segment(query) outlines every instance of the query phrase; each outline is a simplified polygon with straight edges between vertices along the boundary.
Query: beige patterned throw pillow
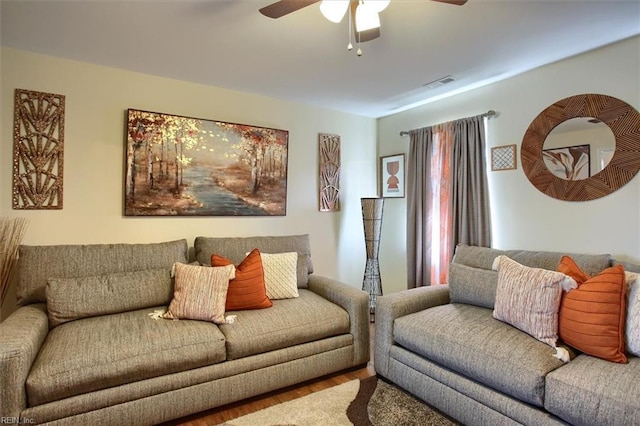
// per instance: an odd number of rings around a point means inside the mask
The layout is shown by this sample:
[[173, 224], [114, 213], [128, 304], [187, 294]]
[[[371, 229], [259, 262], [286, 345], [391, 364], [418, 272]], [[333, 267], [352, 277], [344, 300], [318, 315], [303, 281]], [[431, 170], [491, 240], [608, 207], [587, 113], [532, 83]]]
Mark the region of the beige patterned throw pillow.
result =
[[225, 309], [226, 297], [229, 285], [229, 280], [235, 278], [235, 267], [231, 265], [220, 267], [206, 267], [175, 263], [175, 285], [174, 296], [164, 317], [170, 319], [188, 319], [208, 321], [218, 324], [225, 324]]
[[637, 273], [626, 272], [627, 286], [628, 295], [626, 323], [625, 331], [626, 337], [626, 351], [634, 355], [640, 357], [640, 286], [639, 277]]
[[265, 253], [261, 253], [264, 272], [264, 278], [267, 296], [270, 300], [281, 299], [296, 298], [299, 296], [297, 284], [297, 260], [298, 256], [297, 252], [289, 252], [285, 253], [277, 253], [273, 254]]
[[498, 272], [498, 280], [495, 305], [493, 314], [494, 318], [510, 324], [543, 342], [555, 348], [558, 337], [558, 313], [563, 289], [567, 290], [578, 287], [574, 279], [562, 273], [538, 268], [531, 268], [520, 264], [505, 256], [499, 256], [494, 264]]

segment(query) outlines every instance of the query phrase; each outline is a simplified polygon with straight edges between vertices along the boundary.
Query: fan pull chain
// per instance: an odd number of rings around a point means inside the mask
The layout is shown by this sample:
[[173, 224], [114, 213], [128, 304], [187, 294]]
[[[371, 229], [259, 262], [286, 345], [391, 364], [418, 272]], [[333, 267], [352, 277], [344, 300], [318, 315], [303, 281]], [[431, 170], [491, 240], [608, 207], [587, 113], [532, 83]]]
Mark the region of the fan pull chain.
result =
[[[353, 49], [352, 39], [353, 27], [352, 29], [353, 21], [353, 9], [349, 5], [348, 14], [348, 41], [347, 50], [350, 51]], [[363, 52], [360, 46], [361, 39], [360, 38], [360, 33], [356, 31], [357, 35], [354, 38], [358, 48], [356, 52], [357, 56], [362, 56]]]
[[348, 14], [349, 12], [348, 21], [348, 43], [347, 48], [350, 52], [353, 48], [353, 44], [351, 43], [352, 25], [352, 15], [351, 6], [349, 6]]
[[[363, 52], [360, 45], [361, 43], [361, 36], [360, 32], [357, 32], [357, 42], [358, 48], [356, 52], [356, 53], [358, 57], [362, 56]], [[363, 4], [363, 0], [360, 0], [360, 4]]]

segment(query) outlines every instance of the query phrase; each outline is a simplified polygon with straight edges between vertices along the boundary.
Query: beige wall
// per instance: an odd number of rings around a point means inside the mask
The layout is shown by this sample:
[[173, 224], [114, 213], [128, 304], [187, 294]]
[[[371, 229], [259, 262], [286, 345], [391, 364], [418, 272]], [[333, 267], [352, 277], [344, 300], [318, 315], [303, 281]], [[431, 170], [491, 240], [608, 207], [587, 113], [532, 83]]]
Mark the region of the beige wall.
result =
[[[374, 195], [376, 190], [376, 120], [249, 94], [40, 55], [18, 50], [2, 48], [2, 116], [0, 162], [0, 206], [2, 215], [27, 217], [30, 221], [24, 244], [154, 242], [186, 238], [191, 246], [196, 236], [232, 236], [310, 234], [314, 265], [317, 273], [339, 279], [357, 288], [361, 288], [365, 257], [359, 197]], [[287, 215], [282, 217], [123, 218], [124, 123], [126, 108], [132, 108], [289, 130], [289, 169]], [[11, 178], [13, 95], [15, 88], [56, 93], [66, 95], [64, 179], [64, 209], [57, 211], [15, 211], [11, 209]], [[338, 213], [322, 213], [318, 211], [318, 136], [321, 132], [341, 135], [343, 210]], [[2, 310], [3, 318], [14, 309], [15, 294], [12, 290]]]
[[[376, 156], [408, 152], [408, 137], [399, 137], [399, 132], [496, 109], [500, 115], [488, 121], [488, 147], [518, 144], [518, 169], [513, 171], [489, 172], [495, 247], [607, 253], [627, 260], [640, 261], [640, 176], [620, 190], [602, 199], [579, 203], [563, 202], [548, 197], [537, 191], [523, 175], [519, 159], [519, 147], [526, 128], [540, 111], [561, 98], [582, 93], [600, 93], [618, 97], [640, 110], [640, 36], [607, 47], [562, 61], [492, 85], [376, 120], [361, 117], [258, 96], [3, 48], [1, 52], [2, 78], [0, 173], [0, 214], [25, 216], [31, 220], [25, 244], [89, 243], [159, 241], [186, 237], [191, 245], [196, 235], [240, 236], [297, 233], [310, 233], [316, 271], [342, 280], [357, 288], [361, 286], [364, 258], [359, 197], [376, 195]], [[285, 218], [126, 218], [122, 217], [123, 179], [124, 114], [127, 107], [290, 130], [289, 153], [288, 212]], [[67, 103], [65, 142], [65, 208], [61, 211], [13, 211], [10, 203], [13, 90], [19, 88], [65, 94]], [[405, 233], [406, 199], [386, 199], [380, 260], [384, 293], [400, 291], [406, 287]], [[319, 213], [317, 206], [317, 133], [334, 133], [342, 136], [343, 211], [339, 213]], [[12, 293], [2, 312], [5, 317], [13, 308]]]
[[[609, 253], [617, 257], [633, 261], [640, 261], [640, 175], [615, 193], [600, 199], [586, 202], [564, 202], [546, 196], [532, 186], [522, 171], [519, 159], [522, 138], [531, 121], [547, 106], [567, 96], [585, 93], [598, 93], [617, 97], [640, 110], [640, 36], [525, 73], [516, 77], [443, 100], [380, 119], [378, 123], [379, 156], [408, 151], [409, 136], [400, 137], [399, 132], [486, 112], [492, 108], [500, 114], [488, 121], [488, 147], [514, 144], [518, 145], [518, 169], [512, 171], [488, 172], [492, 203], [493, 243], [496, 248], [515, 248], [596, 253]], [[384, 292], [394, 292], [406, 288], [405, 233], [406, 198], [386, 201], [380, 258], [381, 272]]]

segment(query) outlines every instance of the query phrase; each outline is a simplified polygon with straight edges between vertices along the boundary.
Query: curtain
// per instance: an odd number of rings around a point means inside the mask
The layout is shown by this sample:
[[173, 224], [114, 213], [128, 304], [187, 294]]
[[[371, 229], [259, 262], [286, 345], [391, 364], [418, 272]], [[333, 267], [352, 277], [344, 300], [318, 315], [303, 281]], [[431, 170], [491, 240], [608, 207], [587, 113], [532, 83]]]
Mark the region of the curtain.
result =
[[462, 244], [487, 247], [491, 247], [491, 229], [489, 199], [488, 185], [486, 172], [487, 168], [485, 152], [485, 129], [483, 116], [467, 119], [459, 120], [454, 123], [454, 152], [453, 172], [455, 177], [452, 190], [454, 195], [452, 211], [452, 233], [455, 237], [455, 243], [450, 247], [454, 251], [456, 244]]
[[491, 246], [490, 216], [487, 187], [484, 130], [484, 115], [409, 131], [410, 145], [407, 164], [407, 260], [409, 288], [446, 283], [448, 279], [448, 267], [457, 244]]

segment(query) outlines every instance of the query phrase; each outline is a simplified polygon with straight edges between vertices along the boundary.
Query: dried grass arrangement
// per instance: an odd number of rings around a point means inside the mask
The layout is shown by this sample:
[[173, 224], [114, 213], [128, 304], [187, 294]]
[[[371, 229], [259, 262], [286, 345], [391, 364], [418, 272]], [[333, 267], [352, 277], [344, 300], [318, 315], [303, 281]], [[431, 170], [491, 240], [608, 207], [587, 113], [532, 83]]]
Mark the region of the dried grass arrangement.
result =
[[4, 301], [8, 290], [10, 277], [14, 266], [17, 261], [18, 250], [27, 228], [28, 221], [24, 218], [14, 217], [15, 218], [0, 217], [0, 307]]

